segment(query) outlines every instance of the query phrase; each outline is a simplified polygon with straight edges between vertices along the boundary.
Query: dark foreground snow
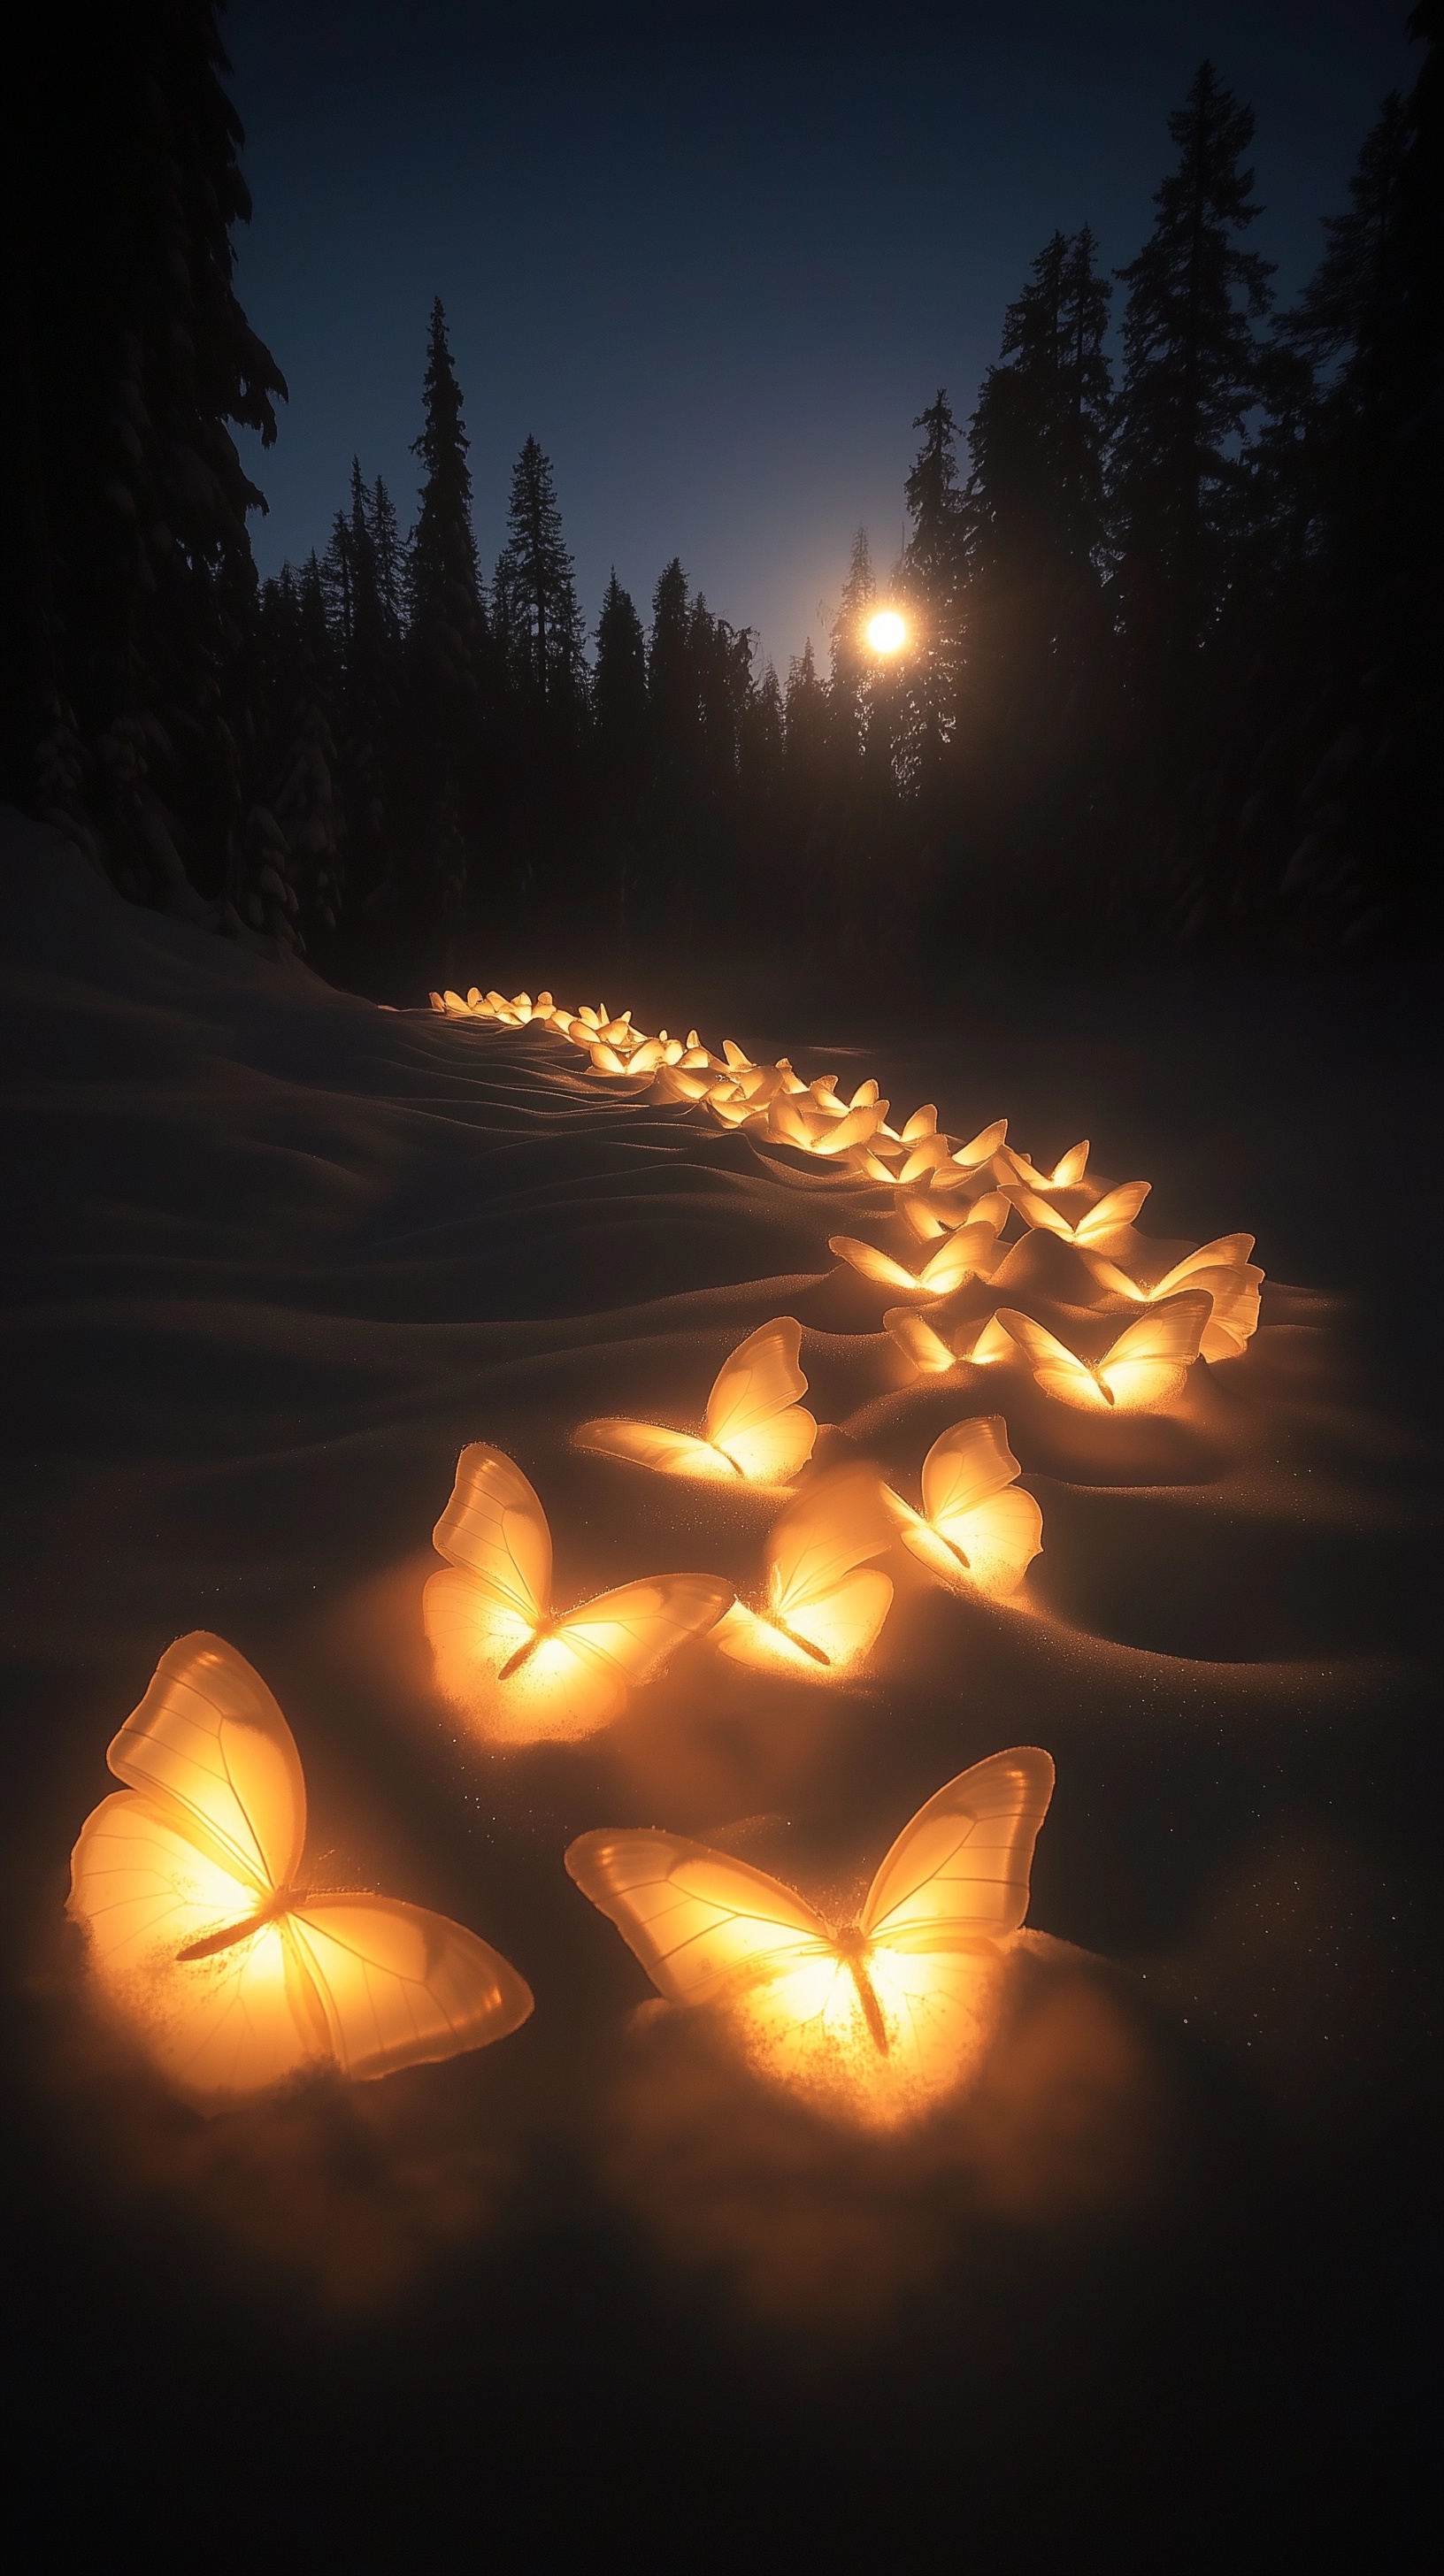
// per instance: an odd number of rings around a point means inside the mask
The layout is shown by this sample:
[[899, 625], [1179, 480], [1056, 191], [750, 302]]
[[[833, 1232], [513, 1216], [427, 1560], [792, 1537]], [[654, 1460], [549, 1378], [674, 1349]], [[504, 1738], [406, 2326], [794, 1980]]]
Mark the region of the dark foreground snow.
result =
[[[1176, 1420], [1088, 1433], [1028, 1388], [900, 1387], [872, 1291], [834, 1271], [826, 1235], [875, 1225], [884, 1194], [779, 1168], [685, 1112], [596, 1095], [557, 1041], [389, 1013], [117, 901], [62, 844], [10, 819], [2, 842], [7, 1120], [5, 1882], [26, 2375], [72, 2428], [85, 2479], [180, 2497], [230, 2479], [268, 2536], [409, 2565], [427, 2508], [444, 2500], [469, 2559], [636, 2547], [639, 2566], [747, 2549], [851, 2565], [950, 2565], [1019, 2532], [1023, 2564], [1079, 2564], [1081, 2533], [1149, 2523], [1165, 2565], [1203, 2539], [1364, 2510], [1387, 2447], [1403, 2442], [1428, 2152], [1435, 1554], [1426, 1508], [1438, 1454], [1434, 1299], [1420, 1209], [1436, 1185], [1408, 992], [1250, 981], [966, 990], [956, 1029], [706, 1028], [884, 1085], [899, 1110], [930, 1096], [962, 1134], [1000, 1113], [1040, 1153], [1090, 1132], [1104, 1170], [1153, 1178], [1154, 1235], [1255, 1231], [1269, 1283], [1248, 1357], [1197, 1377]], [[484, 1438], [517, 1457], [547, 1502], [565, 1593], [694, 1564], [748, 1583], [765, 1523], [754, 1507], [571, 1449], [586, 1415], [696, 1416], [724, 1352], [775, 1313], [800, 1318], [812, 1410], [903, 1481], [947, 1420], [999, 1408], [1044, 1515], [1044, 1546], [1019, 1613], [904, 1590], [863, 1685], [833, 1692], [756, 1682], [694, 1654], [584, 1744], [497, 1753], [436, 1698], [418, 1608], [458, 1448]], [[497, 2050], [346, 2094], [322, 2087], [211, 2123], [173, 2104], [87, 2010], [64, 1902], [69, 1844], [107, 1784], [103, 1749], [173, 1635], [217, 1629], [260, 1667], [292, 1720], [309, 1773], [313, 1848], [337, 1883], [382, 1885], [475, 1926], [535, 1988], [535, 2018]], [[567, 1840], [597, 1823], [667, 1822], [844, 1904], [922, 1797], [965, 1764], [1015, 1741], [1046, 1745], [1059, 1765], [1025, 1942], [987, 2072], [947, 2123], [866, 2143], [752, 2092], [696, 2031], [635, 2010], [646, 1981], [560, 1867]]]

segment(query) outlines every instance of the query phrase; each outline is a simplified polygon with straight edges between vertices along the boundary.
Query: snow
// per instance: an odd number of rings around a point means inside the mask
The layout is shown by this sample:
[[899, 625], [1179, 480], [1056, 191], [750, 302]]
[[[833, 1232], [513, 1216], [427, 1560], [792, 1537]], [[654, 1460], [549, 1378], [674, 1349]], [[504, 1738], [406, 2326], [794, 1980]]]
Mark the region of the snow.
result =
[[[1010, 1377], [1006, 1394], [900, 1384], [866, 1283], [834, 1271], [826, 1235], [867, 1232], [885, 1201], [851, 1178], [789, 1174], [685, 1111], [602, 1095], [555, 1039], [378, 1010], [308, 972], [125, 904], [57, 837], [7, 815], [0, 838], [8, 1206], [8, 1880], [14, 1939], [43, 1986], [17, 2068], [49, 2242], [117, 2228], [144, 2193], [159, 2247], [137, 2337], [164, 2353], [168, 2279], [191, 2263], [218, 2318], [235, 2250], [286, 2308], [434, 2299], [513, 2256], [526, 2238], [598, 2282], [624, 2246], [618, 2349], [643, 2393], [669, 2377], [648, 2341], [651, 2265], [804, 2334], [885, 2339], [909, 2301], [927, 2353], [983, 2252], [1080, 2370], [1099, 2300], [1125, 2320], [1146, 2238], [1180, 2277], [1219, 2216], [1205, 2177], [1229, 2136], [1245, 2177], [1269, 2168], [1278, 2134], [1314, 2181], [1319, 2137], [1347, 2138], [1362, 2181], [1413, 2093], [1415, 1826], [1431, 1451], [1403, 1348], [1425, 1305], [1404, 1235], [1387, 1251], [1406, 1153], [1380, 992], [1340, 1020], [1337, 987], [980, 992], [959, 1028], [895, 1027], [866, 1065], [902, 1110], [933, 1096], [962, 1134], [1007, 1109], [1019, 1144], [1055, 1152], [1089, 1128], [1107, 1170], [1153, 1172], [1162, 1234], [1255, 1230], [1268, 1281], [1256, 1344], [1195, 1384], [1176, 1424], [1079, 1426]], [[434, 1694], [418, 1606], [459, 1448], [483, 1438], [518, 1458], [550, 1512], [561, 1596], [693, 1564], [748, 1583], [761, 1532], [756, 1506], [573, 1450], [570, 1428], [603, 1412], [695, 1419], [721, 1357], [756, 1323], [797, 1314], [814, 1411], [906, 1483], [934, 1434], [961, 1411], [1002, 1409], [1045, 1528], [1029, 1606], [1013, 1612], [916, 1588], [899, 1601], [865, 1685], [833, 1692], [759, 1683], [694, 1655], [586, 1744], [501, 1754], [470, 1736]], [[107, 1781], [103, 1750], [173, 1635], [203, 1625], [232, 1639], [270, 1681], [294, 1726], [310, 1780], [313, 1845], [340, 1882], [382, 1885], [471, 1924], [517, 1962], [538, 1995], [533, 2023], [485, 2057], [232, 2120], [223, 2149], [87, 2026], [62, 1908], [67, 1848]], [[922, 1797], [973, 1760], [1014, 1741], [1048, 1746], [1060, 1774], [1005, 2022], [978, 2092], [921, 2142], [859, 2147], [758, 2097], [675, 2016], [625, 2023], [646, 1982], [562, 1872], [565, 1842], [593, 1825], [665, 1821], [844, 1904]], [[1232, 2335], [1223, 2276], [1176, 2334], [1196, 2359]], [[995, 2366], [983, 2331], [949, 2366], [980, 2386]], [[365, 2323], [374, 2388], [388, 2387], [385, 2325]], [[778, 1030], [806, 1075], [843, 1058]], [[1393, 1260], [1392, 1324], [1369, 1289]]]

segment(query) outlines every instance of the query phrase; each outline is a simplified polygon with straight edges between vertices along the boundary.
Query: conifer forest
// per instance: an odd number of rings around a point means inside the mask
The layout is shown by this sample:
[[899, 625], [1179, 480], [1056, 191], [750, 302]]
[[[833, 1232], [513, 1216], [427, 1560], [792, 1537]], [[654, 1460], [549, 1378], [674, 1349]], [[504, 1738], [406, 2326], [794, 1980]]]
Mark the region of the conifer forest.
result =
[[[1438, 0], [1414, 8], [1415, 86], [1382, 101], [1298, 301], [1275, 299], [1253, 113], [1220, 64], [1202, 63], [1162, 137], [1153, 230], [1115, 267], [1088, 228], [1041, 239], [970, 413], [920, 384], [902, 554], [879, 562], [858, 533], [835, 621], [780, 673], [696, 591], [679, 556], [659, 566], [651, 596], [578, 597], [560, 492], [541, 437], [528, 436], [512, 470], [505, 545], [494, 565], [477, 556], [465, 400], [439, 299], [416, 392], [415, 489], [389, 491], [363, 451], [306, 559], [258, 580], [248, 526], [263, 499], [240, 466], [234, 428], [278, 436], [287, 354], [261, 345], [236, 297], [232, 262], [250, 206], [214, 0], [152, 0], [88, 20], [83, 52], [62, 9], [27, 36], [39, 113], [24, 118], [6, 158], [15, 208], [46, 198], [48, 225], [11, 224], [6, 441], [3, 794], [74, 838], [124, 893], [248, 940], [292, 946], [328, 976], [383, 993], [405, 962], [408, 991], [480, 956], [742, 955], [764, 934], [835, 976], [913, 980], [1016, 943], [1069, 956], [1202, 948], [1332, 955], [1414, 945], [1434, 927], [1439, 685], [1441, 110]], [[886, 664], [865, 643], [865, 611], [887, 601], [907, 616], [908, 646]]]

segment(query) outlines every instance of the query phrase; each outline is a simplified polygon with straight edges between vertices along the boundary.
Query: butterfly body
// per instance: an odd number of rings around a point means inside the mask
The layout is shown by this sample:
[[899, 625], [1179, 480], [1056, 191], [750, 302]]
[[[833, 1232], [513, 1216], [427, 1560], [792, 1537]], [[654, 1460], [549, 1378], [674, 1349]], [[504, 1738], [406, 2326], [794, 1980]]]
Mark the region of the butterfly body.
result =
[[287, 1915], [302, 1910], [310, 1900], [313, 1891], [308, 1887], [297, 1886], [278, 1889], [272, 1897], [252, 1914], [237, 1923], [190, 1943], [177, 1952], [177, 1961], [183, 1963], [218, 1955], [248, 1939], [275, 1923], [282, 1923]]
[[834, 1949], [849, 1972], [866, 2024], [880, 2055], [889, 2055], [889, 2039], [887, 2026], [867, 1965], [872, 1946], [860, 1925], [852, 1924], [840, 1928], [834, 1935]]

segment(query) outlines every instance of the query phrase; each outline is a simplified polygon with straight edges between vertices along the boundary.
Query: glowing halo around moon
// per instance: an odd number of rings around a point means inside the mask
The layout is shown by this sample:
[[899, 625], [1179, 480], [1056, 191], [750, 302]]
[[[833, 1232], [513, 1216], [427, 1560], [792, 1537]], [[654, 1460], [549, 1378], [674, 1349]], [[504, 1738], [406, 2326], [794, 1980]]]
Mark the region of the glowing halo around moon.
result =
[[867, 643], [876, 652], [883, 655], [892, 655], [901, 649], [907, 639], [907, 629], [904, 619], [894, 609], [883, 609], [875, 613], [868, 622], [865, 630]]

